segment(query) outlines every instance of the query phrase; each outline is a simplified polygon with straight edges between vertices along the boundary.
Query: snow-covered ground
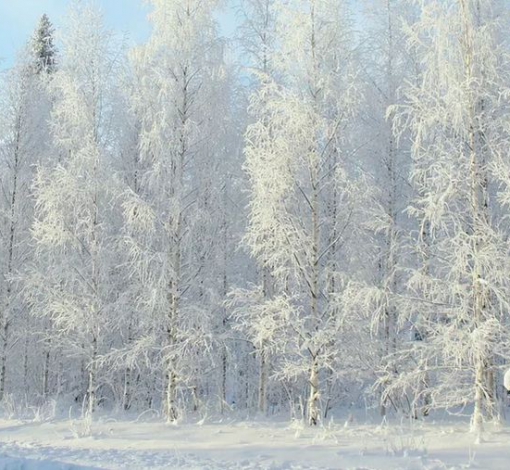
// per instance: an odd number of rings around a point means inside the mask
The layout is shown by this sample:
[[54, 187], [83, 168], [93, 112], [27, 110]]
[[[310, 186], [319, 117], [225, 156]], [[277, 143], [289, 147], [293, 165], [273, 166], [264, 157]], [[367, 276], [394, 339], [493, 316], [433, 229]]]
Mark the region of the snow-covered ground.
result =
[[443, 470], [472, 468], [487, 470], [508, 470], [510, 466], [510, 427], [504, 426], [487, 430], [483, 444], [475, 445], [473, 436], [467, 433], [466, 421], [416, 422], [396, 422], [383, 425], [351, 422], [347, 425], [331, 423], [321, 428], [311, 429], [297, 423], [230, 420], [174, 425], [166, 425], [160, 422], [139, 422], [104, 418], [93, 422], [89, 436], [79, 436], [87, 432], [87, 425], [78, 421], [62, 420], [40, 423], [0, 419], [0, 470], [51, 469], [69, 470], [88, 469], [199, 469], [220, 470], [243, 469], [290, 470], [294, 469], [419, 470]]
[[129, 469], [290, 470], [336, 469], [341, 470], [456, 470], [469, 468], [485, 470], [510, 470], [510, 425], [487, 426], [482, 444], [475, 444], [473, 435], [468, 433], [467, 418], [457, 418], [446, 415], [429, 418], [428, 422], [396, 419], [384, 424], [377, 417], [361, 416], [341, 422], [330, 422], [314, 429], [285, 419], [268, 421], [227, 418], [205, 420], [176, 425], [167, 425], [158, 420], [98, 418], [91, 424], [83, 420], [55, 419], [44, 422], [8, 419], [0, 419], [0, 470], [54, 470]]

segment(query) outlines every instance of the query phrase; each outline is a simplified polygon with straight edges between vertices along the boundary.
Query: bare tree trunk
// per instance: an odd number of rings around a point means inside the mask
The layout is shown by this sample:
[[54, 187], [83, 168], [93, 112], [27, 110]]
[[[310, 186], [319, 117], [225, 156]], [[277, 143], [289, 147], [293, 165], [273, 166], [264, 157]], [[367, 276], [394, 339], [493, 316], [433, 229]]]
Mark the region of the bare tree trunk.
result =
[[221, 365], [221, 382], [220, 391], [221, 395], [222, 409], [227, 402], [227, 359], [226, 348], [224, 347], [222, 348]]
[[171, 299], [169, 324], [167, 332], [168, 338], [168, 345], [170, 349], [166, 364], [165, 381], [166, 379], [166, 403], [165, 410], [167, 422], [175, 422], [178, 418], [178, 412], [176, 399], [177, 395], [177, 375], [176, 371], [177, 367], [175, 355], [175, 351], [171, 350], [177, 345], [176, 330], [176, 324], [178, 316], [180, 295], [178, 281], [180, 274], [180, 250], [176, 245], [174, 255], [174, 271], [175, 277], [169, 286]]
[[170, 361], [166, 378], [167, 382], [166, 395], [166, 416], [167, 422], [172, 423], [177, 421], [178, 417], [178, 409], [176, 400], [177, 396], [177, 376], [173, 370], [173, 361]]
[[122, 401], [122, 409], [125, 411], [129, 410], [131, 405], [132, 387], [132, 378], [133, 372], [131, 367], [127, 367], [124, 373], [124, 387]]
[[267, 414], [267, 393], [268, 371], [268, 365], [266, 349], [262, 344], [259, 351], [260, 360], [259, 371], [259, 383], [258, 404], [258, 408], [259, 412], [265, 415]]
[[171, 229], [171, 261], [172, 273], [169, 287], [170, 309], [168, 321], [167, 338], [171, 356], [167, 358], [165, 378], [166, 382], [166, 405], [165, 409], [167, 421], [174, 422], [178, 419], [177, 396], [177, 361], [176, 352], [172, 350], [177, 344], [177, 331], [180, 313], [181, 291], [182, 248], [181, 244], [183, 216], [182, 212], [183, 208], [182, 201], [184, 163], [188, 152], [187, 131], [187, 125], [189, 118], [188, 87], [190, 83], [188, 75], [188, 66], [184, 65], [182, 69], [182, 106], [179, 112], [180, 117], [179, 142], [179, 150], [172, 162], [172, 179], [173, 185], [172, 194], [178, 202], [175, 212], [169, 222]]
[[[129, 365], [124, 372], [124, 388], [122, 402], [122, 407], [125, 412], [131, 407], [131, 403], [134, 386], [133, 381], [134, 371]], [[135, 327], [133, 318], [131, 318], [128, 325], [127, 344], [131, 344], [133, 340], [133, 331]], [[136, 177], [135, 179], [135, 188], [136, 186]]]
[[[317, 181], [315, 173], [313, 171], [312, 182], [313, 189], [312, 204], [312, 223], [313, 227], [312, 244], [312, 257], [313, 261], [311, 281], [311, 305], [312, 329], [317, 330], [319, 318], [319, 242], [320, 238], [319, 225], [319, 207]], [[319, 402], [320, 395], [319, 372], [319, 366], [317, 358], [317, 353], [314, 351], [309, 351], [311, 361], [310, 370], [310, 393], [308, 403], [308, 421], [310, 425], [317, 425], [320, 417]]]
[[97, 386], [96, 382], [97, 376], [96, 370], [97, 346], [97, 338], [95, 335], [92, 340], [92, 353], [88, 368], [88, 378], [87, 401], [87, 413], [90, 417], [94, 413], [96, 405], [96, 396]]
[[7, 340], [9, 331], [9, 324], [4, 318], [4, 324], [2, 330], [2, 348], [0, 356], [0, 401], [2, 401], [4, 397], [5, 392], [6, 364]]
[[[225, 182], [223, 190], [223, 224], [222, 222], [223, 229], [223, 268], [222, 291], [223, 299], [226, 300], [228, 292], [228, 278], [227, 274], [228, 256], [228, 237], [227, 208], [227, 186]], [[221, 389], [220, 391], [221, 395], [222, 409], [227, 401], [227, 379], [228, 363], [227, 348], [224, 341], [222, 345], [221, 362], [221, 370], [222, 374], [221, 379]], [[221, 308], [222, 316], [222, 328], [224, 334], [226, 332], [228, 320], [225, 308]]]
[[[320, 180], [319, 176], [321, 164], [320, 157], [321, 153], [317, 147], [318, 143], [310, 149], [310, 161], [311, 207], [311, 227], [312, 231], [311, 244], [311, 268], [309, 289], [310, 293], [310, 309], [312, 334], [318, 332], [321, 314], [319, 302], [320, 290], [320, 251], [321, 235], [320, 202], [319, 194], [320, 190]], [[308, 421], [310, 425], [317, 425], [320, 419], [320, 385], [318, 355], [318, 351], [309, 349], [310, 359], [310, 393], [308, 401]], [[312, 81], [310, 89], [313, 100], [317, 106], [321, 88], [316, 88], [318, 61], [316, 55], [316, 39], [315, 30], [316, 26], [315, 11], [315, 4], [311, 2], [310, 18], [312, 30], [311, 35], [311, 52], [314, 66]]]
[[49, 339], [45, 343], [46, 347], [45, 348], [44, 354], [43, 387], [42, 386], [43, 392], [43, 396], [46, 397], [49, 395], [49, 376], [50, 362], [51, 340]]
[[316, 358], [314, 359], [311, 366], [309, 382], [310, 382], [310, 395], [308, 401], [308, 424], [314, 426], [318, 424], [320, 419], [320, 400], [319, 377], [319, 369]]
[[[269, 375], [269, 352], [264, 343], [259, 345], [259, 375], [258, 398], [258, 410], [260, 413], [267, 414], [267, 391]], [[264, 300], [268, 300], [274, 297], [274, 280], [269, 267], [264, 265], [262, 268], [262, 274], [263, 292]]]

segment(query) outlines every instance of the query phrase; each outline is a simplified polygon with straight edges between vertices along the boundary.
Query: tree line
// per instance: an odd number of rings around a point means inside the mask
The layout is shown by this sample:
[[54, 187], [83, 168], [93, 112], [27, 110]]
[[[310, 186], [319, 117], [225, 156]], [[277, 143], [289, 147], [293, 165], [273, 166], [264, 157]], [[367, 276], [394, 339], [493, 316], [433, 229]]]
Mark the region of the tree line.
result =
[[267, 414], [285, 411], [315, 426], [341, 406], [364, 405], [419, 418], [435, 409], [472, 406], [472, 429], [480, 434], [484, 422], [502, 417], [502, 376], [509, 353], [510, 253], [508, 207], [510, 200], [510, 51], [507, 34], [509, 7], [499, 0], [375, 0], [352, 5], [349, 0], [242, 0], [238, 13], [239, 26], [235, 38], [222, 38], [216, 20], [220, 0], [150, 0], [152, 32], [146, 43], [129, 49], [122, 38], [105, 27], [100, 11], [87, 4], [75, 3], [57, 33], [45, 14], [13, 67], [2, 74], [0, 112], [0, 401], [19, 400], [27, 407], [51, 399], [77, 407], [90, 417], [97, 407], [116, 410], [157, 410], [171, 423], [191, 414], [226, 413], [234, 407]]

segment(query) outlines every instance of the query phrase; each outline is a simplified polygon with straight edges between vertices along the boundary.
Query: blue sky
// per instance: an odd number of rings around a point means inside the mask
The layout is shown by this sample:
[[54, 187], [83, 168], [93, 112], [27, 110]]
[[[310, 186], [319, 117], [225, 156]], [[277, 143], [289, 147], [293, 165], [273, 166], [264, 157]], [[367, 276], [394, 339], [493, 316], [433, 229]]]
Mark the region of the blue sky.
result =
[[[73, 0], [0, 0], [0, 60], [0, 69], [4, 69], [12, 65], [15, 59], [17, 51], [25, 44], [35, 28], [40, 17], [43, 13], [47, 13], [56, 28], [61, 24], [66, 12]], [[149, 8], [142, 0], [95, 0], [93, 3], [99, 6], [104, 13], [106, 25], [117, 31], [126, 33], [133, 43], [143, 42], [148, 36], [150, 32], [150, 26], [146, 19]], [[230, 35], [235, 25], [235, 17], [231, 9], [226, 9], [218, 15], [224, 35]]]

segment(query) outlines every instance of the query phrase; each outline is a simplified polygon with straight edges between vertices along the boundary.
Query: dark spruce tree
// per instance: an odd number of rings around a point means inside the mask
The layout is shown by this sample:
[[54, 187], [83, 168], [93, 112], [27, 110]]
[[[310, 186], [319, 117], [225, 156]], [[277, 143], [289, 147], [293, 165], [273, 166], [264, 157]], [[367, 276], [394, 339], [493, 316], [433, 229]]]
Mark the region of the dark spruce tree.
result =
[[31, 51], [35, 60], [36, 73], [44, 72], [49, 74], [55, 71], [56, 67], [56, 56], [57, 50], [54, 44], [54, 28], [47, 15], [45, 13], [40, 19], [39, 23], [31, 39]]

